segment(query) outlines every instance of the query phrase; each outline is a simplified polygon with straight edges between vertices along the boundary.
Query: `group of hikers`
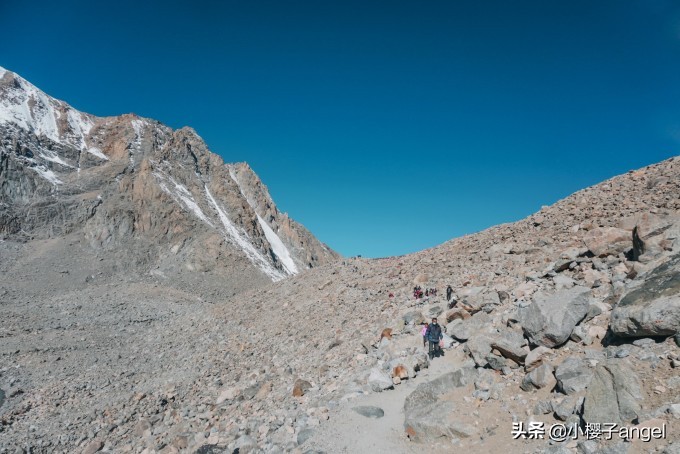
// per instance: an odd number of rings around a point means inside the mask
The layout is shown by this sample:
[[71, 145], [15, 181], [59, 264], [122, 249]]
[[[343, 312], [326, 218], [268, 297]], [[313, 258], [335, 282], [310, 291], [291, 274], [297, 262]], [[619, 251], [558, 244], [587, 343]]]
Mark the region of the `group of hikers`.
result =
[[436, 296], [438, 291], [437, 288], [428, 288], [423, 291], [423, 289], [419, 286], [415, 286], [413, 289], [413, 293], [414, 299], [418, 299], [423, 298], [423, 296], [427, 297], [432, 296]]

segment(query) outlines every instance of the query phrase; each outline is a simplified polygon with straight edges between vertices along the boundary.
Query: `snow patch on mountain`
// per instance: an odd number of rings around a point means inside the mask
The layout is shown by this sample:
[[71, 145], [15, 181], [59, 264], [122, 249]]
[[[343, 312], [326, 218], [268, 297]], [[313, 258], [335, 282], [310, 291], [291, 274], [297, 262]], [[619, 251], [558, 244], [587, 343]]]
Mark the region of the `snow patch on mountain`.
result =
[[[14, 124], [23, 129], [32, 132], [39, 137], [44, 137], [58, 143], [66, 143], [82, 150], [86, 149], [85, 138], [93, 126], [93, 120], [86, 115], [72, 108], [67, 104], [52, 98], [26, 80], [13, 73], [14, 82], [3, 85], [0, 98], [0, 124]], [[62, 116], [62, 112], [66, 112], [66, 121], [71, 131], [60, 131], [58, 123]], [[0, 80], [10, 72], [0, 67]]]
[[247, 196], [243, 190], [235, 171], [233, 165], [228, 165], [228, 170], [232, 179], [237, 185], [241, 194], [246, 200], [256, 214], [260, 225], [264, 233], [267, 240], [270, 244], [273, 252], [281, 262], [284, 267], [289, 274], [297, 274], [299, 271], [292, 258], [288, 249], [280, 238], [263, 218], [257, 213], [257, 207]]
[[[161, 189], [172, 197], [179, 204], [184, 206], [198, 218], [212, 227], [215, 227], [209, 219], [199, 207], [190, 191], [183, 185], [177, 182], [171, 177], [155, 171], [153, 174], [159, 181], [159, 185]], [[166, 183], [169, 183], [174, 189], [173, 191]]]
[[290, 274], [297, 274], [298, 270], [288, 250], [280, 238], [259, 214], [257, 216], [258, 220], [267, 240], [272, 247], [273, 252], [279, 259], [286, 270]]
[[230, 220], [227, 215], [220, 207], [206, 186], [205, 190], [208, 200], [217, 213], [225, 229], [225, 237], [233, 243], [240, 247], [249, 259], [254, 264], [275, 282], [284, 279], [284, 275], [272, 265], [250, 241], [247, 233], [239, 230]]
[[107, 160], [108, 162], [109, 158], [98, 148], [94, 147], [87, 148], [87, 152], [103, 160]]
[[43, 178], [51, 183], [56, 186], [63, 183], [56, 175], [52, 170], [47, 169], [42, 166], [29, 167], [39, 174]]

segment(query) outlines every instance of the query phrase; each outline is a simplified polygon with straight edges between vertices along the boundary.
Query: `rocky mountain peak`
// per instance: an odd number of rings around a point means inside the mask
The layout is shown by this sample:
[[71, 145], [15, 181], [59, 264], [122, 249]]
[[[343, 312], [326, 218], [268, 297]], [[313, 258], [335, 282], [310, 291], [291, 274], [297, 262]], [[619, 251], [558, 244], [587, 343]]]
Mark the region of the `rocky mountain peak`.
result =
[[67, 104], [49, 96], [16, 74], [3, 69], [0, 73], [0, 231], [5, 236], [44, 238], [81, 234], [93, 249], [116, 250], [147, 269], [167, 278], [185, 271], [207, 271], [229, 275], [235, 264], [246, 263], [243, 276], [251, 276], [254, 282], [277, 280], [336, 259], [338, 255], [320, 242], [303, 227], [278, 210], [267, 189], [247, 165], [229, 165], [210, 150], [195, 130], [189, 127], [174, 130], [156, 121], [129, 114], [113, 117], [97, 117], [77, 111]]

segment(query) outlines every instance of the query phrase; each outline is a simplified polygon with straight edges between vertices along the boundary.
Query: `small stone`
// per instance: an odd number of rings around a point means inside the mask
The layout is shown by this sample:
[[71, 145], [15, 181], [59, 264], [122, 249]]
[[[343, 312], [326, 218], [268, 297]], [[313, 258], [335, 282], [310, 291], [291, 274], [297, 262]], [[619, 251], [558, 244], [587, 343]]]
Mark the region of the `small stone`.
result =
[[93, 454], [99, 451], [104, 447], [104, 443], [100, 440], [99, 439], [95, 439], [88, 443], [84, 449], [83, 448], [82, 454]]
[[308, 381], [298, 378], [295, 382], [293, 388], [292, 395], [295, 397], [299, 397], [304, 396], [304, 395], [308, 389], [309, 390], [312, 386]]
[[232, 400], [236, 398], [237, 397], [239, 393], [239, 389], [235, 387], [233, 387], [222, 391], [218, 397], [216, 401], [216, 405], [219, 405], [223, 403], [228, 400]]
[[368, 418], [380, 418], [384, 416], [384, 410], [378, 407], [372, 406], [358, 406], [351, 409], [359, 414]]
[[314, 435], [314, 430], [312, 429], [303, 429], [298, 433], [297, 437], [297, 441], [298, 445], [302, 445], [303, 444]]
[[551, 349], [543, 346], [540, 346], [529, 352], [525, 359], [525, 371], [529, 372], [542, 364], [543, 358], [551, 352]]

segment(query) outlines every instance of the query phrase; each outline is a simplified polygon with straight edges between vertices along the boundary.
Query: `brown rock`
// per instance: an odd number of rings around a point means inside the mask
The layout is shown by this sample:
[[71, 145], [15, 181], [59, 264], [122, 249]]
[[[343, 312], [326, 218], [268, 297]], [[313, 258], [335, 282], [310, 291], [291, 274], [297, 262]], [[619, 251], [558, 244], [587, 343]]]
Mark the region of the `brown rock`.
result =
[[304, 380], [298, 378], [295, 382], [293, 388], [292, 395], [295, 397], [300, 397], [304, 396], [305, 392], [311, 388], [313, 386], [308, 381]]
[[382, 330], [381, 334], [380, 339], [384, 338], [391, 339], [392, 337], [392, 328], [386, 328]]
[[471, 317], [471, 315], [468, 311], [463, 308], [456, 308], [449, 310], [446, 314], [446, 318], [447, 324], [457, 319], [465, 320]]
[[404, 365], [398, 365], [393, 369], [392, 374], [393, 377], [397, 377], [401, 379], [407, 379], [409, 376], [407, 369]]
[[584, 237], [584, 242], [586, 246], [595, 256], [615, 255], [632, 249], [633, 245], [631, 232], [622, 229], [611, 227], [603, 227], [590, 230]]

